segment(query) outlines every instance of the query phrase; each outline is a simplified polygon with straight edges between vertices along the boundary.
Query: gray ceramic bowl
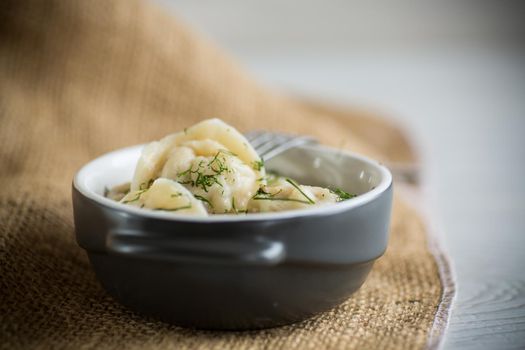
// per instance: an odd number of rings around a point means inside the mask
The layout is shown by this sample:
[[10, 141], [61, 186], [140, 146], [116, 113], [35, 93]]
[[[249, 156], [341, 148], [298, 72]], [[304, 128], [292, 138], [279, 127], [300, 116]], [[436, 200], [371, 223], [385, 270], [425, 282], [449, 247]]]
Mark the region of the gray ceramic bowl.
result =
[[76, 174], [73, 185], [73, 203], [77, 242], [85, 250], [102, 285], [117, 300], [132, 310], [178, 325], [210, 329], [251, 329], [277, 326], [299, 321], [340, 304], [362, 285], [374, 262], [386, 250], [392, 198], [392, 178], [390, 172], [380, 164], [364, 157], [321, 146], [305, 146], [289, 150], [267, 162], [267, 168], [296, 179], [303, 184], [338, 187], [360, 195], [355, 198], [332, 205], [302, 210], [273, 213], [250, 214], [245, 216], [219, 215], [203, 218], [197, 218], [135, 208], [115, 202], [103, 196], [104, 189], [128, 181], [131, 177], [142, 146], [135, 146], [106, 154], [88, 163]]

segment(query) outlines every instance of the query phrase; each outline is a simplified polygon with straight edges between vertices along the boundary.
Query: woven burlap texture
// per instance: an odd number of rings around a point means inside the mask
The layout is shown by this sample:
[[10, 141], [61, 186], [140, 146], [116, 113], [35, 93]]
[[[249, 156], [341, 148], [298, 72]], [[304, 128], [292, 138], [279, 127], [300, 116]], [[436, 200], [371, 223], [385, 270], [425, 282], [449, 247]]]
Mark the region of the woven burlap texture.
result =
[[229, 349], [233, 348], [332, 349], [404, 349], [424, 347], [440, 300], [441, 288], [437, 266], [427, 246], [424, 224], [414, 211], [395, 198], [390, 244], [387, 252], [376, 264], [364, 286], [346, 302], [331, 311], [297, 324], [268, 330], [244, 332], [213, 332], [184, 329], [139, 317], [113, 301], [99, 285], [84, 252], [75, 244], [70, 195], [71, 180], [76, 170], [87, 161], [110, 150], [159, 138], [208, 117], [219, 117], [244, 131], [256, 128], [266, 128], [314, 135], [324, 143], [346, 148], [389, 162], [410, 162], [415, 158], [403, 136], [396, 128], [370, 115], [316, 106], [274, 94], [256, 84], [226, 56], [154, 5], [143, 1], [15, 1], [0, 4], [0, 178], [3, 184], [0, 199], [0, 348], [80, 348]]

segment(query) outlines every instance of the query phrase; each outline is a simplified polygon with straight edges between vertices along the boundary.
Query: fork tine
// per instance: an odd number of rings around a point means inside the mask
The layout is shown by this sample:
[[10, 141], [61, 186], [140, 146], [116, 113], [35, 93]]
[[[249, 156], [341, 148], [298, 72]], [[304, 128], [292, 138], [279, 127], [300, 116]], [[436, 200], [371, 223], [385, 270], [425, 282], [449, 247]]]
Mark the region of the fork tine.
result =
[[254, 130], [249, 132], [244, 135], [250, 143], [255, 139], [261, 135], [261, 134], [265, 132], [261, 130]]
[[279, 133], [261, 130], [257, 130], [244, 134], [250, 143], [261, 157], [265, 159], [269, 159], [288, 149], [302, 145], [312, 143], [318, 143], [314, 138], [307, 136], [298, 136]]
[[256, 148], [260, 147], [268, 142], [270, 142], [274, 139], [275, 135], [275, 134], [268, 132], [260, 132], [257, 136], [253, 138], [250, 142], [254, 148]]
[[288, 138], [282, 135], [274, 134], [273, 133], [272, 137], [267, 139], [266, 142], [259, 144], [256, 148], [257, 152], [260, 154], [264, 154], [271, 150], [272, 149], [284, 143], [286, 143], [290, 140], [289, 136]]
[[308, 144], [313, 144], [318, 142], [314, 138], [310, 137], [292, 137], [285, 141], [286, 142], [278, 143], [274, 144], [273, 147], [269, 147], [263, 151], [263, 150], [259, 151], [259, 155], [265, 159], [269, 159], [283, 152], [288, 149]]

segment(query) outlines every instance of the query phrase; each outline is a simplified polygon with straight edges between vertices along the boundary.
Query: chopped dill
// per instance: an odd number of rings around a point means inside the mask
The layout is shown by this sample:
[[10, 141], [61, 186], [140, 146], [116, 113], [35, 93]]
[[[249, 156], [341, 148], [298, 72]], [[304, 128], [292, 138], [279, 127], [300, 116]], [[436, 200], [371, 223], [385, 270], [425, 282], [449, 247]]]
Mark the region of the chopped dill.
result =
[[133, 199], [123, 201], [122, 203], [125, 204], [133, 202], [138, 201], [143, 193], [147, 191], [147, 189], [143, 189], [138, 191], [137, 191], [134, 198], [131, 198]]
[[252, 197], [253, 200], [264, 200], [283, 201], [288, 201], [297, 202], [305, 204], [311, 204], [310, 202], [303, 200], [296, 199], [290, 198], [284, 198], [266, 197]]
[[195, 198], [206, 203], [211, 207], [209, 208], [213, 208], [213, 206], [211, 202], [209, 200], [202, 196], [198, 195], [194, 195]]
[[332, 193], [338, 196], [337, 201], [338, 202], [344, 201], [355, 197], [358, 195], [352, 194], [351, 194], [341, 189], [337, 188], [334, 189], [329, 189], [331, 193]]
[[275, 193], [271, 194], [273, 193], [266, 192], [264, 188], [261, 185], [257, 191], [253, 197], [253, 198], [258, 197], [266, 197], [270, 198], [274, 197], [278, 194], [282, 192], [282, 189], [281, 189]]
[[210, 163], [210, 164], [214, 162], [212, 161], [215, 161], [221, 153], [226, 155], [233, 156], [237, 157], [237, 154], [225, 149], [219, 149]]
[[216, 184], [222, 187], [224, 186], [218, 181], [218, 179], [217, 175], [204, 175], [200, 173], [199, 172], [197, 179], [195, 180], [195, 184], [197, 187], [201, 186], [204, 191], [208, 193], [208, 188]]
[[139, 190], [146, 190], [150, 188], [154, 181], [154, 179], [150, 179], [146, 182], [144, 182], [139, 185]]
[[265, 191], [263, 187], [260, 187], [252, 198], [254, 200], [265, 200], [284, 201], [288, 201], [297, 202], [305, 204], [312, 204], [308, 201], [298, 199], [288, 198], [279, 198], [275, 196], [282, 192], [282, 189], [274, 193], [270, 193]]
[[171, 196], [169, 197], [174, 198], [182, 196], [183, 194], [179, 192], [178, 192], [174, 194], [169, 195]]
[[222, 161], [219, 157], [221, 151], [218, 151], [214, 157], [208, 164], [208, 168], [212, 170], [217, 175], [219, 175], [223, 173], [228, 170], [224, 163], [225, 161], [223, 157]]
[[170, 211], [176, 211], [185, 209], [189, 209], [193, 206], [190, 204], [192, 203], [188, 204], [189, 205], [173, 208], [154, 208], [153, 210]]
[[232, 195], [232, 212], [235, 214], [243, 213], [246, 214], [248, 213], [248, 210], [247, 209], [243, 210], [238, 210], [235, 205], [235, 199]]
[[286, 178], [286, 182], [290, 183], [290, 184], [294, 187], [306, 198], [310, 205], [311, 204], [315, 204], [315, 202], [302, 191], [297, 183], [291, 179], [290, 178]]
[[262, 158], [258, 161], [256, 161], [252, 162], [252, 168], [255, 170], [259, 171], [264, 168], [264, 161]]
[[265, 196], [270, 195], [270, 193], [265, 191], [263, 187], [259, 187], [259, 188], [255, 194], [254, 197], [257, 196]]
[[235, 206], [235, 199], [233, 195], [232, 197], [232, 209], [235, 214], [237, 214], [237, 210]]
[[[218, 176], [231, 171], [226, 165], [226, 159], [219, 156], [223, 154], [232, 156], [236, 156], [236, 154], [227, 150], [219, 150], [209, 162], [205, 165], [203, 160], [198, 164], [197, 169], [193, 170], [193, 165], [186, 170], [177, 174], [178, 177], [183, 177], [185, 178], [177, 181], [184, 185], [190, 185], [193, 187], [201, 187], [206, 193], [210, 187], [216, 184], [222, 187], [224, 186], [219, 180]], [[204, 174], [205, 166], [214, 173], [212, 174]], [[195, 180], [193, 175], [196, 175]]]

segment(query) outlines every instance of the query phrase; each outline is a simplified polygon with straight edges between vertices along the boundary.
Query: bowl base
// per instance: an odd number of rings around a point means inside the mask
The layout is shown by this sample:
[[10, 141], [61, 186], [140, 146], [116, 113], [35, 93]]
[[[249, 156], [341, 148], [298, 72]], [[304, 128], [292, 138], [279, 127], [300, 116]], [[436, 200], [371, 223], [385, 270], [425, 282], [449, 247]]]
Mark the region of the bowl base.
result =
[[244, 266], [170, 263], [158, 261], [128, 258], [106, 254], [90, 253], [89, 257], [92, 265], [101, 283], [113, 298], [135, 312], [172, 324], [185, 327], [213, 330], [249, 330], [275, 327], [300, 321], [327, 310], [342, 303], [363, 284], [372, 266], [374, 261], [352, 264], [303, 264], [287, 262], [276, 266]]

